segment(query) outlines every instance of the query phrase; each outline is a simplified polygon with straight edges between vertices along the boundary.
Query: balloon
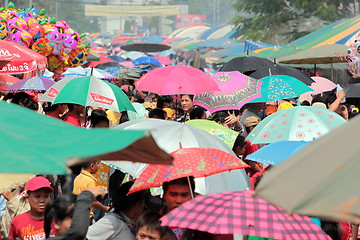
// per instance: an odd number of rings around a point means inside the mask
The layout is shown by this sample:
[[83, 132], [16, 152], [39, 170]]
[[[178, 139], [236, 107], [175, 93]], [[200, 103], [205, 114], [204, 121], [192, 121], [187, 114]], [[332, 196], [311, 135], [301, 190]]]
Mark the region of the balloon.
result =
[[33, 42], [32, 37], [28, 32], [14, 25], [9, 28], [11, 29], [9, 35], [9, 41], [14, 42], [18, 44], [23, 45], [28, 47], [31, 46], [32, 42]]
[[63, 36], [63, 30], [60, 28], [47, 24], [46, 24], [43, 26], [44, 30], [44, 37], [50, 40], [50, 42], [54, 45], [54, 49], [53, 54], [56, 55], [61, 55], [62, 46]]
[[27, 30], [28, 30], [28, 26], [25, 20], [21, 18], [15, 13], [12, 12], [10, 15], [11, 15], [7, 22], [9, 28], [10, 27], [14, 25], [20, 28], [20, 29]]
[[44, 9], [41, 9], [41, 10], [37, 17], [36, 18], [39, 24], [45, 24], [49, 22], [48, 20], [48, 16], [44, 14], [46, 13]]
[[33, 41], [37, 41], [39, 39], [44, 37], [44, 30], [42, 26], [36, 22], [37, 23], [33, 23], [29, 25], [28, 33], [32, 36]]
[[33, 50], [44, 56], [49, 56], [53, 51], [54, 47], [51, 43], [47, 38], [40, 38], [34, 43], [33, 44], [31, 48]]
[[80, 66], [84, 64], [88, 56], [89, 47], [87, 46], [82, 46], [80, 47], [79, 47], [70, 52], [68, 60], [69, 64], [67, 65], [71, 68], [72, 68]]
[[7, 24], [5, 19], [2, 19], [0, 22], [0, 39], [3, 40], [8, 40], [9, 36], [9, 31], [7, 27]]
[[54, 71], [60, 67], [65, 65], [64, 62], [57, 58], [58, 57], [54, 55], [50, 55], [49, 57], [48, 55], [48, 69], [53, 72]]

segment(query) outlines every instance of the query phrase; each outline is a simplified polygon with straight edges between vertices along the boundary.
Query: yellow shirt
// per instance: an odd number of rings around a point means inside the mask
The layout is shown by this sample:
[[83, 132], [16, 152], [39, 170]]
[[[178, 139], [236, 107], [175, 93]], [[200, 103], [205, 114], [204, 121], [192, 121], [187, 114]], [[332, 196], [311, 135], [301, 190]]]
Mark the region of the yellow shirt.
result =
[[81, 171], [81, 172], [74, 180], [73, 194], [79, 195], [77, 194], [79, 194], [87, 188], [87, 187], [96, 186], [96, 178], [90, 173], [84, 170]]

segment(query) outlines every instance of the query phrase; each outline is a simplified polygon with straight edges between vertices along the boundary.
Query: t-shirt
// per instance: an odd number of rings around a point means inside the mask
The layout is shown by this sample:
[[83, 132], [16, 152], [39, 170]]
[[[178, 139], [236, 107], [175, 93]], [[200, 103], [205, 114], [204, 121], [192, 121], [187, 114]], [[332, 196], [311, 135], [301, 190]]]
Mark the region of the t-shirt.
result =
[[[90, 173], [84, 170], [82, 170], [80, 174], [74, 179], [73, 194], [74, 194], [78, 195], [88, 187], [92, 187], [96, 186], [96, 178]], [[90, 218], [94, 217], [94, 210], [92, 207], [90, 210]]]
[[[249, 154], [253, 153], [259, 149], [258, 145], [257, 144], [253, 144], [249, 141], [247, 141], [247, 144], [245, 146], [245, 152], [243, 156], [243, 160], [246, 164], [247, 161], [246, 158]], [[250, 177], [251, 177], [256, 173], [253, 169], [249, 168], [245, 168], [245, 170], [249, 176]], [[261, 168], [262, 168], [262, 164], [257, 162], [255, 163]]]
[[16, 216], [11, 222], [10, 226], [9, 237], [13, 239], [13, 240], [17, 239], [24, 240], [45, 240], [44, 224], [44, 220], [35, 219], [30, 216], [29, 211], [24, 213]]
[[63, 120], [66, 122], [75, 126], [81, 127], [81, 123], [80, 118], [71, 112], [68, 112], [66, 115], [65, 119]]

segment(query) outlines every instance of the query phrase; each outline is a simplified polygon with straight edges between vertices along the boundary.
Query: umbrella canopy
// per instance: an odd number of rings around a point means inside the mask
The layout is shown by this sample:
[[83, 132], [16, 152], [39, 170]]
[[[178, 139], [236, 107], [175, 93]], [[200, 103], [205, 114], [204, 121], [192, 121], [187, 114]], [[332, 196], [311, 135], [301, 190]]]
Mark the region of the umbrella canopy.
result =
[[203, 130], [217, 137], [222, 140], [231, 148], [232, 148], [237, 137], [239, 133], [223, 126], [213, 121], [202, 119], [193, 119], [195, 120], [190, 120], [185, 122], [185, 123], [195, 127]]
[[121, 65], [117, 62], [106, 62], [99, 64], [95, 66], [96, 68], [101, 69], [105, 69], [111, 67], [118, 67]]
[[255, 152], [246, 156], [246, 159], [249, 160], [253, 161], [272, 165], [276, 165], [280, 163], [285, 160], [299, 151], [308, 144], [308, 142], [298, 141], [282, 141], [280, 142], [275, 142], [265, 146], [261, 148]]
[[[216, 148], [231, 154], [235, 155], [232, 151], [223, 141], [212, 135], [202, 130], [189, 125], [176, 122], [156, 119], [140, 119], [138, 120], [133, 120], [119, 125], [116, 128], [127, 130], [142, 129], [151, 130], [155, 140], [160, 147], [169, 153], [179, 149], [180, 145], [184, 148]], [[199, 178], [195, 179], [196, 183], [196, 191], [203, 194], [226, 191], [245, 190], [250, 186], [244, 170], [241, 169], [228, 172], [221, 173], [204, 178]], [[129, 165], [118, 162], [110, 162], [127, 171], [134, 177], [138, 177], [140, 172], [145, 168], [144, 164]]]
[[107, 56], [108, 58], [114, 61], [118, 62], [122, 62], [126, 61], [123, 57], [115, 55], [111, 55], [113, 56]]
[[33, 92], [44, 91], [51, 87], [51, 86], [55, 84], [55, 82], [51, 79], [40, 77], [36, 76], [36, 77], [29, 78], [21, 80], [15, 83], [5, 90], [6, 91], [10, 92], [13, 91], [28, 91]]
[[278, 60], [280, 63], [287, 64], [326, 64], [335, 63], [348, 62], [346, 57], [349, 46], [338, 44], [327, 44], [317, 47], [310, 48], [300, 52], [289, 55]]
[[256, 189], [257, 194], [270, 202], [283, 208], [289, 213], [296, 213], [336, 221], [350, 222], [360, 224], [360, 201], [359, 192], [350, 187], [345, 187], [360, 182], [359, 167], [359, 156], [360, 152], [359, 145], [359, 132], [360, 117], [355, 117], [347, 123], [331, 132], [325, 136], [320, 138], [309, 144], [299, 152], [283, 162], [269, 170], [263, 177]]
[[40, 99], [42, 102], [48, 101], [54, 104], [59, 103], [72, 103], [87, 106], [95, 106], [116, 111], [117, 112], [128, 111], [136, 111], [124, 92], [120, 88], [115, 85], [92, 76], [85, 76], [87, 77], [67, 78], [61, 80], [48, 89]]
[[254, 195], [253, 191], [243, 191], [241, 192], [225, 192], [197, 197], [183, 204], [161, 218], [162, 225], [176, 227], [188, 228], [215, 234], [237, 234], [251, 236], [257, 236], [266, 238], [283, 239], [328, 239], [332, 239], [322, 231], [309, 217], [297, 215], [290, 216], [283, 210]]
[[262, 82], [253, 78], [247, 76], [237, 71], [231, 72], [219, 72], [211, 76], [214, 82], [219, 86], [219, 90], [203, 93], [195, 96], [194, 100], [194, 104], [198, 105], [205, 108], [212, 113], [223, 110], [238, 110], [245, 104], [252, 100], [260, 97], [260, 90]]
[[144, 57], [146, 56], [135, 59], [132, 63], [135, 65], [141, 65], [152, 64], [156, 66], [161, 67], [162, 65], [157, 59], [150, 57]]
[[264, 143], [271, 143], [281, 141], [311, 141], [332, 131], [337, 127], [346, 123], [346, 120], [336, 113], [330, 110], [318, 107], [304, 106], [299, 106], [276, 112], [267, 117], [258, 124], [251, 132], [248, 136], [247, 139], [253, 143], [257, 144]]
[[174, 63], [168, 56], [156, 56], [153, 58], [157, 60], [163, 65], [170, 65]]
[[97, 156], [99, 159], [108, 160], [120, 160], [137, 161], [151, 163], [157, 162], [159, 163], [170, 164], [172, 157], [159, 148], [148, 132], [143, 130], [131, 131], [124, 131], [109, 129], [89, 129], [79, 128], [53, 118], [43, 115], [31, 110], [18, 105], [0, 101], [0, 106], [2, 113], [0, 116], [1, 141], [0, 139], [0, 155], [2, 159], [6, 159], [6, 165], [3, 161], [0, 171], [2, 173], [25, 173], [48, 174], [65, 174], [67, 171], [66, 165], [68, 160], [72, 158], [88, 158]]
[[309, 77], [298, 69], [286, 66], [278, 65], [276, 65], [271, 67], [261, 68], [254, 72], [249, 76], [258, 79], [263, 78], [270, 75], [285, 75], [293, 77], [298, 79], [304, 83], [308, 85], [311, 85], [314, 81]]
[[247, 56], [243, 57], [237, 57], [224, 64], [222, 68], [221, 67], [221, 71], [225, 72], [232, 71], [238, 71], [242, 73], [253, 72], [261, 68], [271, 67], [275, 65], [274, 64], [273, 62], [265, 58], [256, 57], [250, 56]]
[[351, 84], [344, 89], [345, 93], [347, 98], [360, 98], [360, 83], [355, 83], [357, 84]]
[[154, 69], [142, 76], [135, 84], [137, 90], [147, 91], [156, 93], [160, 95], [190, 94], [199, 94], [205, 92], [216, 91], [220, 89], [215, 82], [206, 74], [200, 70], [195, 68], [182, 65], [175, 65], [173, 66], [168, 66]]
[[255, 99], [250, 102], [271, 102], [271, 101], [297, 97], [306, 92], [312, 91], [312, 88], [311, 88], [296, 78], [284, 75], [271, 75], [258, 80], [263, 82], [261, 88], [261, 97]]
[[15, 188], [24, 184], [33, 177], [37, 176], [34, 174], [30, 174], [4, 173], [0, 173], [0, 193], [2, 193], [5, 191], [11, 191], [12, 188]]
[[163, 51], [168, 50], [172, 47], [171, 46], [163, 44], [155, 43], [150, 43], [144, 42], [146, 43], [134, 43], [126, 45], [119, 47], [123, 50], [128, 51], [149, 52], [159, 52]]
[[150, 188], [162, 186], [162, 182], [167, 182], [184, 177], [192, 176], [196, 177], [204, 177], [223, 172], [232, 170], [245, 168], [250, 166], [247, 165], [235, 156], [218, 149], [210, 148], [182, 148], [171, 153], [174, 158], [173, 166], [150, 165], [146, 167], [135, 181], [129, 192], [130, 193]]
[[15, 83], [19, 81], [20, 81], [20, 79], [9, 75], [0, 74], [0, 91], [2, 91], [6, 89]]
[[336, 88], [337, 86], [335, 83], [328, 79], [323, 77], [311, 77], [315, 82], [310, 85], [310, 86], [313, 90], [313, 91], [308, 93], [313, 94], [317, 94], [325, 92], [330, 91]]
[[5, 61], [9, 62], [0, 69], [0, 73], [6, 73], [10, 74], [15, 73], [24, 73], [33, 71], [37, 69], [41, 70], [45, 70], [47, 67], [47, 58], [30, 49], [26, 47], [10, 41], [0, 40], [0, 51], [1, 53], [0, 58], [0, 62]]

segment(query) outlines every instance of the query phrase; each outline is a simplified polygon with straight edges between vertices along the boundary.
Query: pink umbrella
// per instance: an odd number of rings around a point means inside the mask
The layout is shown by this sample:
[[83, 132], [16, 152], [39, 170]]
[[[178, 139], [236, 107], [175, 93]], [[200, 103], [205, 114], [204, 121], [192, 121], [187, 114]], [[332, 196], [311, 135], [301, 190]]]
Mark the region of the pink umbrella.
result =
[[161, 95], [193, 94], [194, 95], [206, 92], [219, 90], [218, 86], [211, 77], [200, 70], [195, 68], [182, 65], [176, 65], [172, 66], [169, 66], [157, 68], [150, 71], [141, 77], [135, 84], [137, 90], [149, 91]]
[[312, 86], [310, 86], [314, 91], [308, 93], [313, 94], [318, 94], [324, 92], [333, 90], [337, 86], [335, 83], [328, 79], [323, 77], [311, 77], [315, 82], [310, 85]]
[[174, 63], [169, 57], [165, 56], [155, 56], [154, 58], [158, 60], [162, 65], [170, 65]]
[[123, 66], [132, 68], [136, 66], [131, 62], [129, 61], [125, 61], [120, 63], [119, 64]]
[[226, 110], [238, 110], [245, 104], [249, 102], [254, 99], [261, 97], [261, 86], [262, 82], [260, 81], [245, 75], [237, 71], [231, 72], [218, 72], [210, 77], [216, 82], [220, 89], [219, 91], [206, 92], [195, 96], [194, 103], [195, 104], [205, 108], [212, 113], [217, 111]]

